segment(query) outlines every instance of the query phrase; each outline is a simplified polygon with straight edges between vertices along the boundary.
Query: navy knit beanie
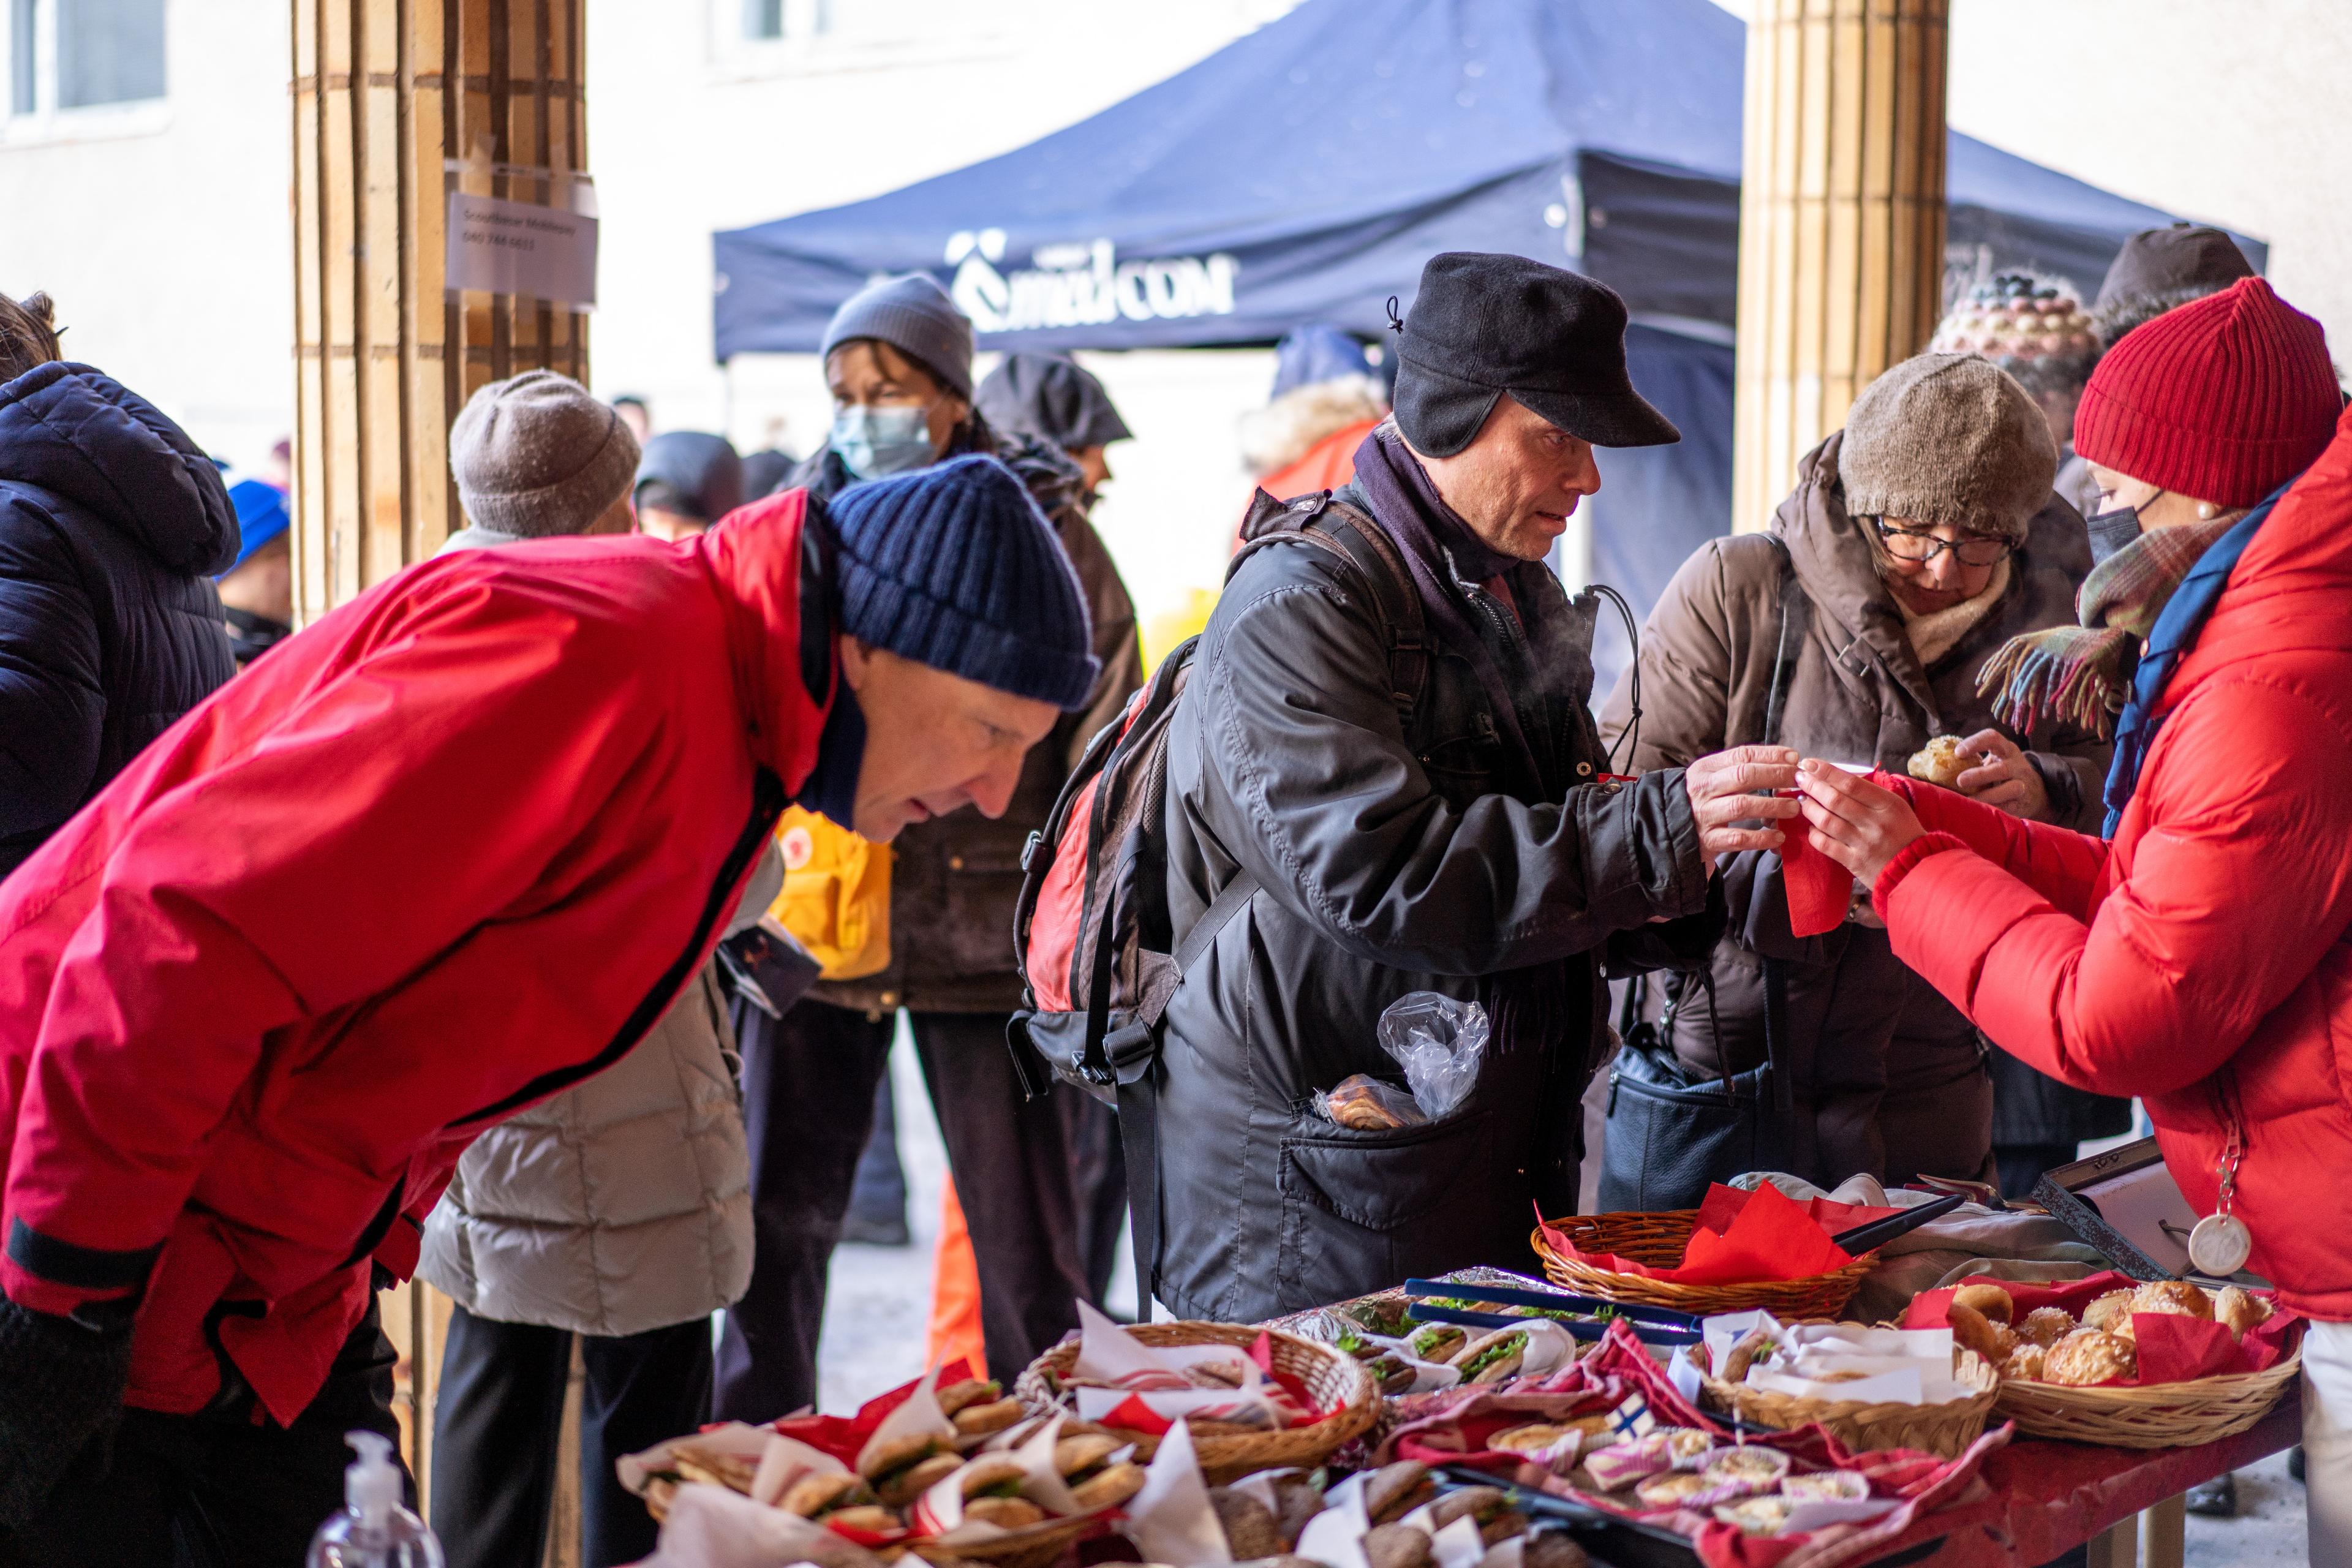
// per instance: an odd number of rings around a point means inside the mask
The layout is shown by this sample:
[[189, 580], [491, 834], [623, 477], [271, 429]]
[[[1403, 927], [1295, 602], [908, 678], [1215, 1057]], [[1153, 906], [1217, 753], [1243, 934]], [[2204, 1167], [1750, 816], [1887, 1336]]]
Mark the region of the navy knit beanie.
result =
[[1079, 582], [1050, 526], [1020, 480], [994, 458], [970, 454], [925, 468], [852, 486], [836, 494], [827, 507], [838, 542], [843, 630], [870, 645], [1006, 692], [1074, 710], [1084, 706], [1099, 669]]

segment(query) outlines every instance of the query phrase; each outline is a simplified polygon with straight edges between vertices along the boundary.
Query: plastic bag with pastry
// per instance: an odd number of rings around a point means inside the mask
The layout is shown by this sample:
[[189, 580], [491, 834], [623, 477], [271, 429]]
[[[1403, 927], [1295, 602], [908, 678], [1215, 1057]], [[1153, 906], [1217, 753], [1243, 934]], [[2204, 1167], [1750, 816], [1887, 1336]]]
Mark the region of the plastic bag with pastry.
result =
[[1411, 1094], [1361, 1073], [1348, 1077], [1328, 1091], [1317, 1091], [1313, 1097], [1315, 1110], [1335, 1124], [1359, 1131], [1386, 1131], [1422, 1124], [1428, 1120]]

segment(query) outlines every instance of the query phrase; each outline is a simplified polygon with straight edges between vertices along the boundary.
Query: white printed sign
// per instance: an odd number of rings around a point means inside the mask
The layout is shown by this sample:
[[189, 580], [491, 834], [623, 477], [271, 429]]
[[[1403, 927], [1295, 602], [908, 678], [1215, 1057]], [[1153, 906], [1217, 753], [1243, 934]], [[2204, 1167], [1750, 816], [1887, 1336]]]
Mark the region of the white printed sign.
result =
[[552, 207], [453, 191], [448, 198], [446, 268], [447, 288], [520, 295], [568, 305], [594, 306], [598, 224], [595, 218]]

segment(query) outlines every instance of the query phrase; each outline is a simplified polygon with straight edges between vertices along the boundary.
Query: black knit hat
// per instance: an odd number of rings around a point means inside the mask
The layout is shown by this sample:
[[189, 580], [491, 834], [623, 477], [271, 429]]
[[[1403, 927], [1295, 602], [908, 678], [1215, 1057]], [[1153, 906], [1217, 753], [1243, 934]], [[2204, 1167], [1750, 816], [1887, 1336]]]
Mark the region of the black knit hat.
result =
[[1457, 252], [1436, 255], [1425, 266], [1409, 319], [1400, 323], [1394, 410], [1398, 426], [1414, 450], [1434, 457], [1449, 457], [1468, 447], [1505, 392], [1562, 430], [1602, 447], [1650, 446], [1679, 441], [1678, 429], [1632, 387], [1624, 359], [1625, 306], [1612, 289], [1579, 274], [1515, 255]]
[[746, 498], [742, 462], [730, 442], [717, 435], [689, 431], [671, 431], [654, 436], [646, 444], [635, 473], [633, 493], [639, 507], [649, 506], [712, 523], [741, 504]]
[[994, 458], [970, 454], [937, 465], [849, 487], [832, 499], [828, 510], [837, 542], [843, 630], [868, 644], [1006, 692], [1075, 710], [1085, 704], [1099, 669], [1080, 584], [1051, 527], [1020, 481]]
[[979, 384], [974, 402], [984, 418], [998, 431], [1031, 433], [1069, 452], [1131, 438], [1131, 434], [1098, 379], [1063, 355], [1012, 353]]

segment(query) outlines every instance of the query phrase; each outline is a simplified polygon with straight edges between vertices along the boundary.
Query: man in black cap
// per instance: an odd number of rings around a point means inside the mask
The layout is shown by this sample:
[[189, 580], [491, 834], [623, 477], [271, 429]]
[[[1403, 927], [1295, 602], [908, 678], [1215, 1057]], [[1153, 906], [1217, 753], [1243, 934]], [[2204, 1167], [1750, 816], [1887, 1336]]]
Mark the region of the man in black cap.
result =
[[[1709, 875], [1716, 856], [1782, 843], [1769, 818], [1792, 817], [1793, 751], [1751, 747], [1629, 781], [1614, 780], [1589, 710], [1596, 597], [1569, 598], [1541, 562], [1579, 502], [1600, 487], [1592, 447], [1671, 443], [1678, 432], [1630, 385], [1623, 359], [1623, 303], [1594, 280], [1517, 257], [1453, 253], [1431, 260], [1400, 338], [1395, 411], [1359, 448], [1355, 480], [1336, 493], [1255, 508], [1226, 589], [1198, 648], [1169, 740], [1167, 832], [1173, 935], [1214, 931], [1170, 1004], [1156, 1071], [1157, 1205], [1139, 1201], [1138, 1240], [1157, 1297], [1181, 1317], [1250, 1321], [1473, 1263], [1527, 1266], [1532, 1211], [1572, 1213], [1580, 1152], [1580, 1098], [1609, 1040], [1601, 972], [1700, 961], [1723, 919]], [[1378, 1034], [1384, 1010], [1414, 991], [1482, 1006], [1492, 1030], [1467, 1100], [1434, 1121], [1402, 1125], [1372, 1106], [1328, 1117], [1315, 1099], [1357, 1073], [1401, 1081]]]
[[631, 492], [638, 531], [676, 542], [698, 535], [748, 500], [745, 489], [743, 463], [732, 445], [722, 437], [701, 432], [674, 431], [653, 437], [645, 445]]
[[1066, 451], [1086, 477], [1082, 502], [1090, 511], [1103, 484], [1113, 477], [1107, 461], [1108, 446], [1133, 437], [1098, 378], [1066, 356], [1042, 353], [1010, 353], [979, 385], [974, 398], [977, 408], [997, 430], [1031, 434]]

